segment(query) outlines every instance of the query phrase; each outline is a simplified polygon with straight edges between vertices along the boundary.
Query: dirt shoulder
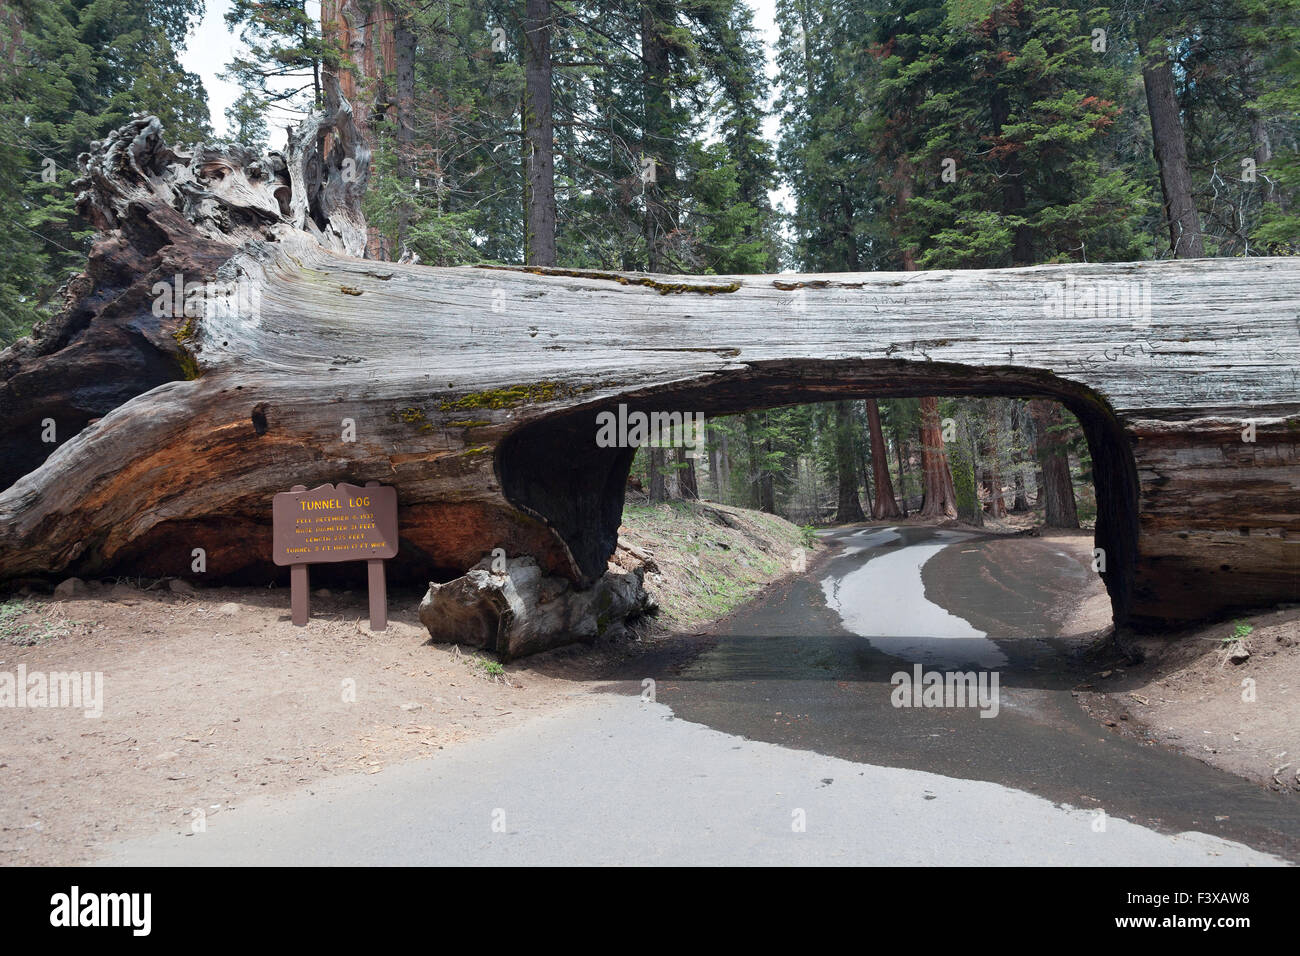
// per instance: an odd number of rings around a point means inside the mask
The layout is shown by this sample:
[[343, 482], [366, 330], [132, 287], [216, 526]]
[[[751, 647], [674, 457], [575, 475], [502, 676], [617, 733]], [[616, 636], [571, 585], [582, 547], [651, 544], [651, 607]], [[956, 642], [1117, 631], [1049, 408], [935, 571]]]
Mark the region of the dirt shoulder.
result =
[[1080, 702], [1101, 720], [1125, 733], [1172, 746], [1209, 764], [1240, 775], [1272, 790], [1300, 793], [1300, 608], [1288, 607], [1159, 637], [1125, 638], [1123, 655], [1112, 646], [1089, 687], [1081, 688]]
[[[1273, 790], [1300, 792], [1300, 608], [1292, 607], [1242, 616], [1238, 619], [1160, 635], [1120, 635], [1118, 642], [1111, 639], [1112, 623], [1109, 601], [1103, 588], [1087, 592], [1063, 619], [1062, 635], [1092, 642], [1094, 663], [1089, 680], [1077, 688], [1077, 698], [1086, 711], [1117, 732], [1151, 742], [1171, 746], [1212, 765], [1247, 778]], [[1090, 534], [1044, 532], [1044, 538], [1083, 556], [1092, 550]]]
[[398, 761], [430, 756], [471, 737], [500, 732], [536, 713], [574, 703], [597, 688], [610, 662], [683, 630], [700, 627], [789, 571], [789, 553], [801, 541], [798, 529], [780, 519], [732, 508], [668, 505], [629, 511], [621, 536], [654, 558], [646, 585], [663, 610], [615, 642], [557, 651], [505, 665], [455, 647], [429, 644], [416, 615], [419, 592], [390, 593], [390, 628], [379, 633], [369, 631], [363, 578], [355, 590], [313, 595], [311, 622], [304, 628], [291, 626], [287, 588], [173, 589], [168, 581], [92, 582], [69, 600], [38, 594], [12, 596], [0, 606], [0, 699], [5, 674], [39, 684], [50, 673], [102, 674], [102, 715], [85, 716], [86, 708], [0, 706], [0, 860], [8, 864], [71, 864], [89, 862], [103, 843], [164, 828], [190, 834], [201, 818], [234, 811], [249, 795], [285, 792], [340, 773], [377, 774]]

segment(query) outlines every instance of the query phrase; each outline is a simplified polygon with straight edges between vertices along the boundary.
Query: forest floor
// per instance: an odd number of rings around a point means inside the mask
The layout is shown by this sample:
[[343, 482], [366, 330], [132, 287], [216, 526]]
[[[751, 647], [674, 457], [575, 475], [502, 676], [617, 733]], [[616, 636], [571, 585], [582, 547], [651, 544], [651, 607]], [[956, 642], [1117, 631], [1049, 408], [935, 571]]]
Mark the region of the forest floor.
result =
[[102, 717], [87, 717], [82, 709], [0, 706], [0, 860], [9, 865], [87, 863], [105, 842], [166, 828], [189, 835], [215, 814], [229, 812], [252, 795], [287, 791], [339, 774], [377, 774], [396, 762], [433, 754], [469, 738], [495, 733], [595, 690], [618, 661], [710, 622], [791, 570], [791, 554], [803, 539], [798, 528], [776, 517], [723, 506], [677, 504], [629, 508], [619, 536], [654, 556], [645, 584], [662, 609], [619, 641], [563, 648], [500, 667], [494, 658], [430, 643], [416, 616], [421, 592], [392, 589], [388, 630], [370, 631], [364, 589], [312, 595], [312, 618], [305, 628], [291, 626], [286, 588], [192, 588], [167, 581], [90, 581], [68, 600], [28, 593], [0, 603], [0, 673], [34, 675], [61, 672], [102, 673]]

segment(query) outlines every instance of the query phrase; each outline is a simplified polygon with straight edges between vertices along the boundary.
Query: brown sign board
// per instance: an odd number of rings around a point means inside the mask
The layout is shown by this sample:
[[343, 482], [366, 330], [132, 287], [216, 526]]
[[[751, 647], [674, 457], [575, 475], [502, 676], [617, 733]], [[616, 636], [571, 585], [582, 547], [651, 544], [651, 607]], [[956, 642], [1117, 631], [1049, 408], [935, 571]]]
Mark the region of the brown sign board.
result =
[[273, 561], [279, 565], [289, 565], [393, 558], [398, 552], [396, 488], [375, 485], [364, 487], [340, 483], [322, 485], [309, 491], [290, 491], [276, 494], [273, 499]]
[[273, 559], [276, 565], [290, 565], [292, 622], [300, 627], [306, 625], [309, 617], [308, 564], [362, 560], [367, 561], [371, 630], [386, 629], [386, 587], [383, 560], [396, 556], [398, 549], [396, 489], [371, 482], [362, 487], [345, 483], [322, 485], [310, 491], [301, 485], [273, 497]]

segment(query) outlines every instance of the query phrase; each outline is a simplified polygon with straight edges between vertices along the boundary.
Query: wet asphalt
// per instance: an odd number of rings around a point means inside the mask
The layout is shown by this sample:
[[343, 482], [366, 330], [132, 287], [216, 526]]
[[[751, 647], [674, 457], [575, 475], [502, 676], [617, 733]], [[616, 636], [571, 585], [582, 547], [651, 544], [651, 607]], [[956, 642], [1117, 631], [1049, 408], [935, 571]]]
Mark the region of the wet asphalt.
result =
[[[1300, 802], [1292, 795], [1273, 792], [1164, 746], [1118, 734], [1087, 715], [1070, 692], [1097, 670], [1060, 639], [1046, 612], [1054, 598], [1031, 580], [1016, 580], [1014, 590], [1000, 585], [981, 557], [981, 535], [903, 526], [840, 529], [826, 536], [832, 556], [735, 612], [712, 632], [717, 642], [674, 675], [657, 678], [657, 700], [682, 719], [738, 736], [861, 763], [926, 771], [960, 779], [997, 783], [1079, 809], [1097, 811], [1167, 833], [1200, 831], [1300, 862]], [[999, 706], [996, 717], [981, 717], [979, 707], [894, 707], [892, 675], [913, 672], [917, 663], [925, 670], [998, 672]], [[1041, 579], [1056, 588], [1090, 572], [1083, 562], [1036, 541], [1042, 549]], [[918, 567], [945, 549], [959, 549], [960, 580], [922, 589]]]

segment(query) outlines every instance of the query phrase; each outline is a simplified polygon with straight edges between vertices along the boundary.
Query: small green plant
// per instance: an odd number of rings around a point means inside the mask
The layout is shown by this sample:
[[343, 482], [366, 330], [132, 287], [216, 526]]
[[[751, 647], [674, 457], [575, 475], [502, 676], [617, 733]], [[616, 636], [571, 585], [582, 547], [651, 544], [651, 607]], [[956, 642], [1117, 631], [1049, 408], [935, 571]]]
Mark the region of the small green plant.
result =
[[1238, 620], [1234, 622], [1234, 633], [1221, 639], [1223, 643], [1233, 643], [1242, 641], [1253, 632], [1253, 626], [1246, 622]]
[[72, 629], [84, 622], [58, 617], [41, 617], [25, 622], [20, 620], [26, 612], [38, 610], [39, 606], [33, 607], [21, 599], [12, 599], [0, 605], [0, 643], [15, 646], [33, 646], [70, 635]]
[[481, 664], [485, 672], [490, 676], [495, 677], [504, 675], [504, 667], [500, 662], [492, 660], [482, 659]]
[[816, 529], [811, 525], [805, 525], [800, 528], [801, 544], [805, 549], [814, 549], [816, 542]]
[[18, 620], [26, 609], [26, 603], [20, 599], [13, 599], [0, 604], [0, 641], [10, 643], [19, 634], [21, 629]]

